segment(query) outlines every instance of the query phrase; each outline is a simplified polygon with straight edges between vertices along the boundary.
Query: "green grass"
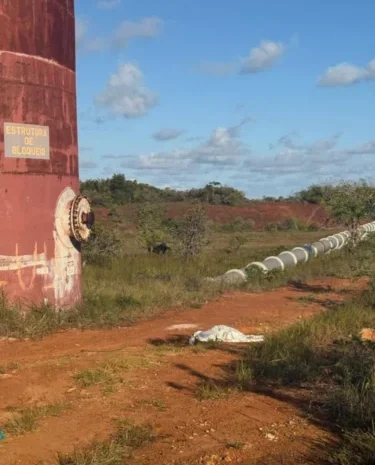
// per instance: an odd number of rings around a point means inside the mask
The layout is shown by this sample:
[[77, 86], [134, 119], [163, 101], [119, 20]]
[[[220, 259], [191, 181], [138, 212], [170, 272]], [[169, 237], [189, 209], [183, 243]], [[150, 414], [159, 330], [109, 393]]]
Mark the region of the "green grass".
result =
[[[219, 275], [232, 268], [243, 267], [252, 261], [263, 260], [266, 256], [276, 254], [288, 247], [313, 240], [322, 235], [322, 231], [315, 233], [249, 233], [249, 243], [239, 251], [232, 254], [225, 253], [226, 243], [233, 237], [229, 234], [215, 236], [213, 243], [201, 256], [187, 263], [183, 263], [178, 257], [172, 255], [164, 257], [160, 257], [135, 250], [122, 257], [108, 261], [105, 266], [89, 265], [84, 268], [84, 299], [82, 305], [68, 312], [57, 312], [47, 306], [30, 307], [26, 315], [19, 306], [8, 304], [4, 296], [0, 299], [0, 336], [23, 338], [39, 338], [61, 329], [77, 328], [82, 329], [107, 328], [131, 325], [137, 321], [151, 318], [165, 309], [173, 307], [193, 307], [198, 308], [205, 302], [218, 296], [226, 290], [223, 286], [205, 281], [206, 277]], [[308, 263], [289, 270], [284, 273], [271, 273], [266, 276], [253, 276], [250, 282], [243, 286], [243, 290], [258, 291], [267, 290], [284, 285], [289, 281], [298, 279], [303, 282], [312, 278], [333, 275], [354, 276], [358, 269], [353, 270], [353, 262], [361, 262], [361, 258], [348, 260], [344, 250], [333, 254], [312, 260]], [[276, 245], [284, 242], [283, 246]]]
[[219, 386], [213, 381], [209, 380], [210, 381], [205, 381], [197, 385], [196, 395], [198, 399], [202, 401], [213, 400], [218, 400], [223, 399], [228, 397], [230, 393], [229, 389], [225, 387]]
[[94, 441], [84, 448], [77, 448], [70, 454], [59, 454], [56, 460], [56, 465], [123, 465], [125, 459], [129, 457], [133, 451], [140, 448], [145, 444], [154, 440], [152, 433], [152, 429], [150, 425], [137, 425], [127, 420], [117, 421], [116, 431], [106, 441]]
[[331, 456], [331, 463], [335, 465], [373, 465], [375, 456], [375, 433], [372, 431], [363, 431], [359, 430], [344, 434], [342, 443], [337, 451]]
[[[198, 307], [205, 301], [210, 300], [224, 291], [223, 287], [205, 282], [204, 277], [218, 275], [231, 268], [244, 266], [251, 261], [264, 259], [268, 255], [276, 254], [286, 248], [278, 246], [273, 247], [258, 245], [256, 239], [265, 243], [280, 242], [296, 244], [314, 239], [312, 233], [304, 234], [254, 233], [250, 244], [237, 253], [228, 255], [221, 240], [221, 236], [215, 237], [215, 247], [211, 247], [199, 258], [188, 263], [183, 263], [175, 256], [162, 257], [152, 256], [139, 252], [127, 255], [122, 259], [111, 260], [105, 266], [91, 265], [84, 268], [84, 303], [73, 312], [58, 314], [45, 307], [31, 309], [25, 319], [21, 318], [19, 309], [5, 305], [0, 306], [0, 334], [17, 337], [41, 337], [60, 328], [77, 327], [83, 329], [128, 325], [141, 319], [149, 318], [164, 309], [170, 307], [189, 306]], [[312, 277], [335, 273], [339, 270], [345, 272], [345, 266], [335, 266], [336, 261], [344, 261], [340, 253], [314, 260], [306, 266], [301, 266], [287, 272], [253, 280], [245, 288], [252, 290], [267, 290], [283, 284], [296, 277], [306, 280]], [[231, 240], [231, 235], [225, 235], [227, 240]]]
[[46, 417], [51, 417], [60, 416], [67, 407], [65, 404], [51, 404], [43, 406], [34, 406], [19, 410], [16, 410], [13, 417], [4, 423], [2, 427], [9, 435], [14, 436], [22, 435], [37, 429], [40, 423], [40, 420]]
[[83, 370], [79, 372], [73, 377], [76, 382], [82, 387], [89, 387], [93, 385], [109, 383], [113, 382], [113, 374], [106, 371], [102, 369], [98, 368], [99, 369], [89, 369]]
[[[310, 319], [304, 320], [266, 338], [264, 343], [249, 347], [243, 360], [239, 363], [236, 373], [237, 383], [241, 388], [251, 390], [256, 386], [278, 387], [290, 385], [310, 387], [312, 404], [310, 412], [331, 422], [339, 433], [343, 431], [342, 444], [338, 452], [332, 455], [331, 462], [337, 465], [362, 464], [367, 465], [374, 464], [375, 450], [374, 429], [375, 407], [375, 343], [360, 340], [360, 332], [362, 328], [375, 328], [375, 281], [370, 281], [369, 288], [350, 300], [332, 307]], [[358, 247], [351, 264], [349, 277], [354, 278], [370, 270], [374, 276], [373, 264], [375, 257], [375, 249], [370, 242]], [[344, 271], [340, 265], [340, 274]], [[352, 263], [358, 264], [356, 269]]]
[[77, 384], [84, 388], [96, 385], [103, 385], [106, 394], [110, 394], [111, 392], [115, 392], [115, 384], [122, 383], [124, 382], [123, 376], [124, 372], [131, 370], [148, 368], [154, 361], [152, 354], [149, 354], [142, 356], [127, 354], [120, 357], [113, 357], [101, 362], [96, 368], [86, 369], [80, 371], [73, 376], [73, 378]]

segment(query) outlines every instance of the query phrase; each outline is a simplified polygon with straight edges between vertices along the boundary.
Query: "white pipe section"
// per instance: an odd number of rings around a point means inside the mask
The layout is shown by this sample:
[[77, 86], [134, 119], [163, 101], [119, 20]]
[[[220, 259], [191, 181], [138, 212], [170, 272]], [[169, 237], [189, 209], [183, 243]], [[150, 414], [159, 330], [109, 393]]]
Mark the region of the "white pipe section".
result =
[[[268, 257], [262, 262], [253, 262], [247, 265], [245, 270], [254, 267], [260, 269], [264, 273], [273, 270], [280, 270], [284, 271], [286, 267], [295, 266], [299, 263], [306, 263], [310, 257], [317, 257], [318, 255], [329, 254], [333, 250], [339, 250], [345, 246], [348, 243], [351, 236], [350, 232], [348, 230], [323, 238], [311, 244], [307, 244], [302, 247], [296, 247], [290, 251], [284, 251], [277, 256]], [[358, 230], [360, 241], [368, 237], [368, 233], [375, 231], [375, 221], [362, 225]]]
[[307, 250], [305, 248], [301, 247], [295, 247], [292, 251], [296, 257], [298, 262], [301, 262], [305, 263], [307, 262], [309, 258], [309, 254]]

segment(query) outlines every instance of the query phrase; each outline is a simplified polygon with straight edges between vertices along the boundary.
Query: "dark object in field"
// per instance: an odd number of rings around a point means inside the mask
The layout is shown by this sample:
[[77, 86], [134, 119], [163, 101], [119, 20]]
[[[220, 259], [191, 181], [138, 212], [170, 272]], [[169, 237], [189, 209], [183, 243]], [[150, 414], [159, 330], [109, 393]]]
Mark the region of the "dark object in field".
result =
[[149, 248], [149, 252], [151, 252], [155, 253], [159, 255], [165, 255], [166, 252], [171, 249], [166, 243], [162, 243], [156, 246], [152, 246]]

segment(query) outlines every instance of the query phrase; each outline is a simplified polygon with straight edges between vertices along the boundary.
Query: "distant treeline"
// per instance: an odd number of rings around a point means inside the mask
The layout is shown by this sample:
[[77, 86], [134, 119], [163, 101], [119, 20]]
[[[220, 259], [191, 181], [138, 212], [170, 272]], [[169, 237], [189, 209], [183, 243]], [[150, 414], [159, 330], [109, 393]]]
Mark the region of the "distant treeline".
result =
[[244, 192], [231, 187], [225, 186], [217, 182], [212, 182], [201, 188], [179, 191], [168, 188], [163, 189], [157, 188], [148, 184], [140, 183], [134, 180], [127, 180], [123, 174], [115, 174], [111, 178], [103, 179], [91, 179], [81, 182], [81, 192], [88, 196], [91, 200], [94, 206], [98, 206], [109, 207], [114, 204], [119, 205], [132, 203], [161, 202], [185, 202], [198, 201], [213, 205], [242, 206], [259, 202], [304, 202], [316, 204], [320, 203], [323, 197], [323, 192], [324, 188], [322, 186], [314, 185], [290, 197], [265, 197], [261, 199], [252, 200], [247, 198]]

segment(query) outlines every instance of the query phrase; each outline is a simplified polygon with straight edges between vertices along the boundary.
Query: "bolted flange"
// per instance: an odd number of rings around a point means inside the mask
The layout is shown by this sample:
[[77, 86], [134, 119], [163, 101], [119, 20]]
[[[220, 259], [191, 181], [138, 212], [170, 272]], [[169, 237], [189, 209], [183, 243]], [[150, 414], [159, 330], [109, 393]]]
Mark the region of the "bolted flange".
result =
[[92, 212], [90, 204], [87, 198], [81, 195], [77, 195], [72, 201], [70, 208], [69, 221], [70, 233], [73, 238], [79, 242], [83, 242], [87, 241], [90, 235], [92, 226], [93, 226], [95, 219], [94, 213]]

